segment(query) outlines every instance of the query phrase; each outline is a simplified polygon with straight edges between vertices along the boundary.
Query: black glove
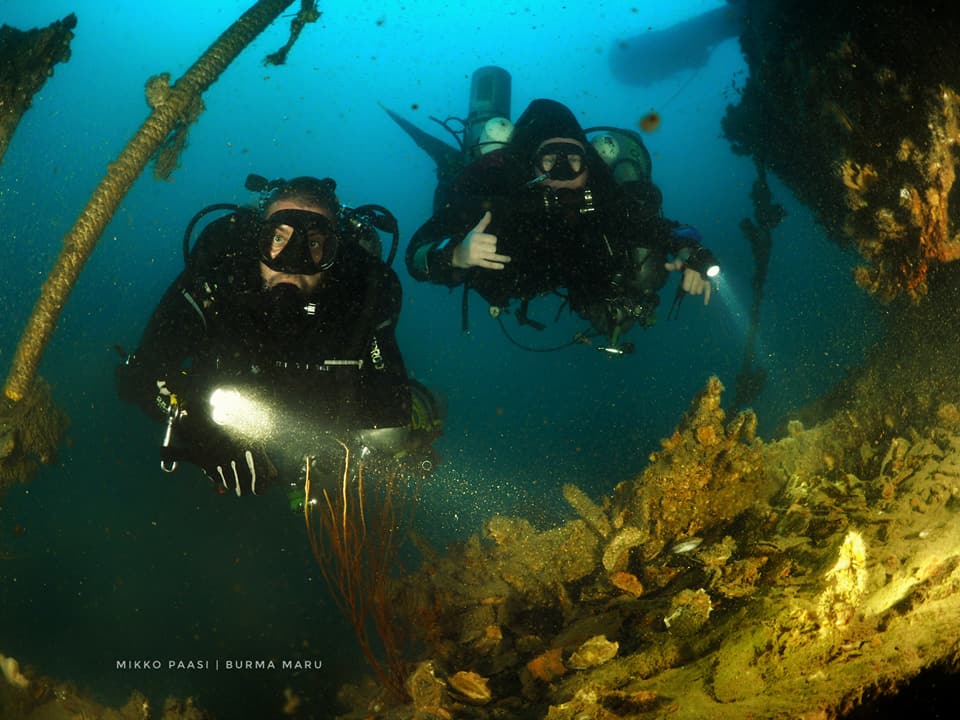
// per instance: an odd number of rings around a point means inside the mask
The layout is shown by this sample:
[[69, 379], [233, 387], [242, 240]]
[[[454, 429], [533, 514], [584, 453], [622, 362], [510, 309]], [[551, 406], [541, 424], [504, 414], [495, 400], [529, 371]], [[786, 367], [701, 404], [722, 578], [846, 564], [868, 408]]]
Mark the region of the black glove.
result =
[[167, 463], [182, 461], [197, 465], [216, 486], [219, 492], [231, 492], [237, 495], [250, 494], [261, 495], [277, 479], [277, 470], [263, 451], [251, 443], [240, 442], [231, 437], [206, 417], [198, 417], [193, 413], [189, 413], [176, 421], [171, 444], [161, 449], [161, 459]]

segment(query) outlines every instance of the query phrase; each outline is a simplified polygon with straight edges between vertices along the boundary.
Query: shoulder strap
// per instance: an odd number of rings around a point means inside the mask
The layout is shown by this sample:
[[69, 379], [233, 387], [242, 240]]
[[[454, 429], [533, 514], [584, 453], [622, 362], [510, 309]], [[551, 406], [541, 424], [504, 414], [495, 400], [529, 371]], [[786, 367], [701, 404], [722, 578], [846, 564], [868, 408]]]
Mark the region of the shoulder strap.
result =
[[204, 228], [190, 252], [186, 262], [185, 283], [191, 289], [200, 288], [207, 284], [211, 289], [225, 282], [236, 282], [243, 278], [247, 272], [251, 253], [255, 252], [255, 230], [257, 215], [254, 210], [240, 208], [231, 214], [218, 218]]
[[[374, 339], [383, 319], [378, 316], [382, 299], [385, 282], [389, 268], [380, 260], [369, 256], [363, 272], [364, 278], [363, 298], [359, 314], [352, 320], [352, 329], [348, 336], [348, 347], [362, 353], [368, 353], [371, 349], [368, 345], [372, 337]], [[371, 358], [364, 357], [364, 362], [371, 362]], [[392, 322], [391, 317], [385, 320]]]

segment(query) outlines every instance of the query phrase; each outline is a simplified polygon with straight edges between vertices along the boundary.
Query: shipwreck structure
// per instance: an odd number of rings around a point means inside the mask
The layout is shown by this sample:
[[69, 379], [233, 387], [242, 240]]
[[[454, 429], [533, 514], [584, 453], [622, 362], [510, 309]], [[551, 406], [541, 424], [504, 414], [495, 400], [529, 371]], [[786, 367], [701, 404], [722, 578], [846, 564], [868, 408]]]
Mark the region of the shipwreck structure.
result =
[[75, 15], [71, 14], [45, 28], [39, 28], [23, 31], [7, 25], [0, 26], [0, 162], [22, 116], [30, 107], [34, 96], [53, 73], [55, 64], [68, 61], [70, 54], [70, 44], [77, 21]]
[[751, 73], [737, 105], [730, 107], [722, 125], [736, 152], [751, 155], [778, 176], [815, 215], [833, 241], [856, 247], [865, 262], [856, 272], [856, 283], [886, 302], [903, 296], [917, 302], [927, 293], [931, 275], [941, 265], [960, 258], [957, 199], [954, 189], [957, 152], [960, 67], [956, 42], [960, 21], [954, 5], [938, 0], [919, 8], [900, 0], [885, 0], [867, 5], [846, 0], [823, 2], [742, 0], [731, 4], [731, 12], [743, 13], [741, 45]]
[[895, 379], [932, 392], [903, 413], [893, 413], [878, 393], [885, 383], [885, 357], [849, 387], [850, 394], [830, 418], [808, 429], [795, 422], [786, 437], [766, 444], [754, 435], [755, 417], [747, 410], [728, 420], [721, 407], [721, 383], [712, 378], [642, 474], [596, 503], [572, 484], [563, 493], [577, 517], [559, 527], [539, 531], [523, 518], [492, 517], [482, 533], [442, 555], [428, 556], [421, 570], [403, 582], [398, 597], [408, 627], [416, 627], [422, 660], [410, 668], [407, 704], [387, 707], [377, 686], [344, 688], [341, 700], [354, 709], [342, 717], [368, 717], [371, 706], [384, 718], [645, 718], [840, 717], [865, 701], [892, 691], [927, 667], [950, 665], [960, 649], [960, 529], [956, 521], [960, 497], [960, 387], [930, 387], [925, 363], [902, 369]]

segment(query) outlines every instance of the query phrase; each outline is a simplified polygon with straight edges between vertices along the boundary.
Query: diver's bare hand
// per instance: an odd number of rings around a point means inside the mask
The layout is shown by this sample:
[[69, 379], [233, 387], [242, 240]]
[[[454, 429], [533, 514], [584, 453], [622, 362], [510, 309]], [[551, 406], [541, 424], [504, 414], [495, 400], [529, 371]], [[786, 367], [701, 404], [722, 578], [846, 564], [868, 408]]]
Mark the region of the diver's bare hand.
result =
[[709, 280], [704, 278], [701, 273], [688, 267], [686, 267], [682, 261], [677, 260], [666, 263], [665, 268], [669, 271], [683, 271], [682, 284], [682, 289], [689, 294], [694, 295], [704, 295], [704, 305], [708, 304], [710, 299], [712, 286]]
[[476, 226], [468, 232], [463, 241], [453, 250], [452, 259], [452, 266], [463, 269], [474, 267], [479, 267], [496, 270], [502, 270], [505, 264], [511, 260], [509, 256], [497, 253], [497, 236], [484, 232], [492, 220], [491, 212], [487, 211]]

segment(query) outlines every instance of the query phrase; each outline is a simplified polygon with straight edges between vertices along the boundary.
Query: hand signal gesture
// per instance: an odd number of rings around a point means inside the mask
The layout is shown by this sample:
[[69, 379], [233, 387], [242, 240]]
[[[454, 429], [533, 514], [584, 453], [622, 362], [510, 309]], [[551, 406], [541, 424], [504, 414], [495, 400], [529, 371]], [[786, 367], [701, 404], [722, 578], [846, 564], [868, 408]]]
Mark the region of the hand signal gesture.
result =
[[464, 269], [472, 267], [480, 267], [495, 270], [502, 270], [505, 264], [511, 260], [509, 256], [497, 253], [497, 236], [485, 232], [491, 221], [492, 215], [488, 210], [475, 227], [469, 231], [460, 244], [453, 250], [452, 263], [454, 267]]

